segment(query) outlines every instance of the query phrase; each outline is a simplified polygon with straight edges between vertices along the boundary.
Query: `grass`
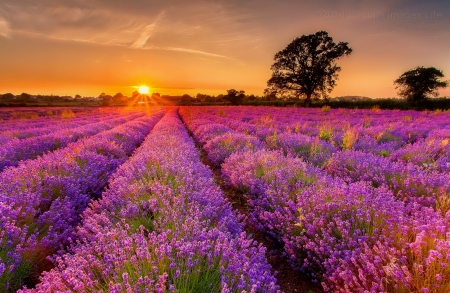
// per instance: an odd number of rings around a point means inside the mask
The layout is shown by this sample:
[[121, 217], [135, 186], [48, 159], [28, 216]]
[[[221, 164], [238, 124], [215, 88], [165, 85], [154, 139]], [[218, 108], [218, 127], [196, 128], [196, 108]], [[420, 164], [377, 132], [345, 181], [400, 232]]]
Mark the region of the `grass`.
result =
[[330, 106], [326, 105], [322, 107], [321, 110], [322, 112], [326, 113], [330, 112], [331, 108]]
[[343, 136], [342, 143], [342, 149], [347, 150], [352, 149], [352, 148], [355, 144], [356, 143], [358, 138], [358, 132], [350, 128], [348, 128], [345, 132]]
[[326, 141], [331, 141], [331, 140], [333, 137], [333, 130], [331, 126], [321, 126], [319, 130], [319, 138]]
[[75, 113], [70, 109], [66, 109], [61, 112], [61, 118], [64, 119], [74, 118], [75, 117]]

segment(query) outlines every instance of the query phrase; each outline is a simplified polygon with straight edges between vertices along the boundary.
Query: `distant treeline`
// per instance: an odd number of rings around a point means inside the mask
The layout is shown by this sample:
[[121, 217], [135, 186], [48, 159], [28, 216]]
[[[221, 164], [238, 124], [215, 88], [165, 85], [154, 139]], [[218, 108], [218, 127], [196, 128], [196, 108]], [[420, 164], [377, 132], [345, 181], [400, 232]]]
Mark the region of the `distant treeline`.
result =
[[[187, 94], [180, 96], [161, 95], [157, 92], [150, 95], [139, 95], [134, 92], [130, 98], [120, 93], [113, 96], [107, 95], [103, 93], [96, 97], [82, 97], [78, 95], [74, 97], [69, 96], [41, 95], [34, 96], [24, 93], [20, 95], [6, 94], [0, 95], [0, 107], [54, 106], [129, 106], [142, 104], [157, 105], [193, 105], [197, 106], [206, 105], [243, 105], [266, 106], [291, 107], [303, 107], [306, 101], [292, 98], [278, 99], [273, 96], [266, 96], [246, 95], [244, 91], [228, 90], [226, 94], [221, 94], [216, 96], [199, 93], [193, 97]], [[370, 109], [375, 107], [381, 109], [420, 110], [435, 110], [440, 109], [445, 110], [450, 109], [450, 97], [428, 99], [418, 102], [412, 102], [405, 99], [393, 98], [372, 99], [364, 96], [344, 96], [342, 97], [337, 97], [326, 100], [312, 100], [310, 107], [319, 107], [328, 106], [332, 108], [347, 108]]]
[[[347, 108], [370, 109], [374, 108], [385, 109], [416, 110], [435, 110], [440, 109], [445, 110], [450, 109], [450, 97], [426, 99], [419, 102], [414, 102], [399, 98], [384, 98], [374, 99], [362, 96], [344, 96], [323, 100], [312, 100], [310, 107], [319, 107], [328, 106], [332, 108]], [[242, 105], [265, 106], [288, 107], [304, 107], [306, 101], [292, 98], [278, 99], [272, 96], [266, 96], [244, 95], [236, 101], [232, 99], [227, 95], [210, 96], [208, 95], [199, 94], [195, 97], [185, 95], [181, 98], [179, 104], [184, 105]]]
[[[414, 110], [437, 110], [439, 109], [446, 110], [450, 109], [450, 98], [437, 98], [429, 99], [420, 103], [411, 103], [403, 99], [382, 98], [380, 99], [358, 100], [350, 101], [331, 99], [327, 101], [322, 100], [318, 101], [312, 101], [310, 107], [319, 107], [328, 106], [332, 108], [372, 109], [373, 108], [385, 109]], [[244, 101], [242, 105], [268, 106], [291, 107], [295, 106], [302, 107], [304, 106], [304, 101], [282, 100], [269, 101], [261, 100], [259, 101]]]

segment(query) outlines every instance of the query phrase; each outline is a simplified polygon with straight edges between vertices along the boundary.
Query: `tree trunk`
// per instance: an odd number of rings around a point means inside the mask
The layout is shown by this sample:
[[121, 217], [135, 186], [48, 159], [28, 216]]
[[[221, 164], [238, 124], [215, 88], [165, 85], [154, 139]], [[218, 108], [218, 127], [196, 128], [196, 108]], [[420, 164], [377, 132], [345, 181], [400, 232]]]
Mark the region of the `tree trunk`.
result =
[[308, 108], [310, 107], [311, 103], [311, 94], [307, 94], [305, 101], [305, 107]]

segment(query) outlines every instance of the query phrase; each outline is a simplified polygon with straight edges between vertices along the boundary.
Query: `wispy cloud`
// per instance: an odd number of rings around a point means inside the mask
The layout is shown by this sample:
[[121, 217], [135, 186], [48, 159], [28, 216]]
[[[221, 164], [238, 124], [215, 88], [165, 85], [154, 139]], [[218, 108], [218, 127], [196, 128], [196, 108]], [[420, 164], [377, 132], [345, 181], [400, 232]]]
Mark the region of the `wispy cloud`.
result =
[[0, 18], [0, 36], [7, 37], [7, 39], [10, 35], [11, 31], [9, 23], [4, 19], [2, 18]]
[[224, 59], [235, 60], [235, 59], [224, 55], [212, 53], [204, 51], [193, 49], [177, 47], [172, 47], [152, 46], [148, 46], [146, 47], [140, 48], [138, 49], [153, 50], [157, 50], [170, 51], [181, 52], [191, 54], [199, 55], [208, 57], [212, 57]]
[[[140, 50], [156, 50], [171, 51], [182, 52], [186, 53], [206, 56], [211, 57], [222, 58], [224, 59], [235, 60], [235, 59], [227, 56], [193, 49], [174, 47], [149, 46], [143, 47], [132, 47]], [[14, 32], [18, 33], [55, 40], [79, 42], [100, 45], [110, 46], [127, 47], [126, 45], [117, 43], [101, 43], [91, 40], [79, 39], [75, 39], [51, 36], [39, 33], [35, 33], [24, 31], [17, 30]], [[131, 62], [132, 60], [127, 59], [126, 62]]]
[[139, 37], [131, 46], [131, 47], [136, 48], [143, 48], [147, 41], [152, 35], [158, 22], [162, 19], [165, 13], [163, 10], [161, 13], [159, 13], [155, 20], [150, 24], [146, 26], [145, 26], [144, 30]]
[[206, 58], [197, 57], [198, 60], [200, 60], [204, 61], [217, 63], [224, 64], [225, 62], [217, 60], [210, 59]]
[[[255, 46], [255, 42], [259, 44], [258, 32], [251, 29], [247, 22], [254, 19], [254, 15], [246, 12], [233, 10], [220, 3], [188, 3], [181, 1], [173, 5], [158, 5], [146, 8], [153, 15], [149, 20], [149, 16], [137, 11], [132, 12], [121, 6], [113, 8], [90, 3], [80, 0], [77, 5], [69, 5], [62, 2], [52, 2], [48, 6], [40, 3], [29, 5], [20, 5], [21, 2], [30, 3], [24, 0], [5, 0], [5, 3], [0, 3], [0, 36], [10, 36], [16, 34], [25, 34], [47, 39], [95, 44], [97, 45], [116, 46], [142, 50], [161, 50], [185, 53], [217, 59], [237, 59], [230, 57], [238, 47], [249, 46]], [[227, 49], [226, 45], [232, 46], [232, 50]], [[148, 4], [142, 2], [143, 8]]]
[[206, 52], [198, 50], [191, 49], [185, 48], [167, 47], [163, 47], [165, 48], [158, 48], [160, 49], [172, 51], [184, 52], [187, 53], [196, 54], [213, 57], [218, 57], [220, 58], [233, 59], [229, 57], [223, 55]]

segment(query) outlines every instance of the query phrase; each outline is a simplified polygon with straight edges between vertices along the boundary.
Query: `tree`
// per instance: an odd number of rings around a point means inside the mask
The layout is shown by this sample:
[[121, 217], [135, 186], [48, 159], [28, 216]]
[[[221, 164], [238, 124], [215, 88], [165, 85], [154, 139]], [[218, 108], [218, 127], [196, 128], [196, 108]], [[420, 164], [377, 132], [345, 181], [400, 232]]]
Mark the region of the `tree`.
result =
[[113, 96], [114, 101], [115, 100], [119, 100], [124, 98], [124, 96], [121, 92], [119, 92], [117, 93]]
[[438, 97], [438, 88], [444, 88], [448, 86], [448, 81], [442, 81], [438, 79], [445, 77], [444, 76], [443, 72], [433, 67], [415, 67], [417, 68], [408, 71], [402, 74], [399, 78], [394, 81], [394, 84], [399, 91], [398, 95], [405, 98], [411, 102], [420, 102], [425, 100], [431, 96]]
[[19, 99], [22, 102], [29, 102], [31, 100], [32, 96], [30, 94], [26, 93], [22, 93], [19, 97], [18, 101]]
[[110, 95], [108, 95], [103, 92], [104, 93], [102, 93], [97, 97], [102, 101], [102, 105], [105, 106], [110, 106], [112, 101], [112, 96]]
[[205, 95], [203, 100], [201, 101], [204, 103], [212, 103], [216, 101], [216, 97], [212, 95]]
[[245, 95], [245, 91], [242, 90], [238, 91], [234, 89], [229, 89], [231, 90], [227, 90], [227, 96], [226, 94], [223, 98], [228, 101], [235, 105], [239, 104], [244, 99]]
[[10, 101], [14, 100], [15, 97], [16, 96], [11, 93], [6, 93], [2, 95], [1, 94], [1, 98], [6, 101]]
[[112, 96], [112, 104], [117, 105], [126, 105], [128, 101], [128, 97], [127, 97], [123, 94], [120, 92], [119, 92]]
[[181, 98], [181, 103], [185, 105], [190, 105], [191, 101], [191, 97], [192, 98], [189, 94], [184, 94]]
[[210, 102], [222, 102], [225, 95], [221, 94], [220, 94], [215, 97], [211, 97]]
[[254, 94], [248, 96], [247, 95], [246, 100], [250, 101], [254, 101], [258, 99]]
[[277, 99], [276, 94], [274, 93], [268, 93], [265, 95], [265, 99], [268, 101], [276, 101]]
[[268, 87], [265, 91], [266, 96], [273, 94], [280, 96], [292, 96], [305, 99], [305, 105], [309, 107], [312, 99], [326, 98], [328, 93], [332, 91], [336, 84], [338, 73], [341, 69], [335, 62], [344, 55], [350, 55], [353, 50], [349, 47], [347, 42], [334, 43], [332, 38], [324, 31], [319, 31], [314, 34], [304, 35], [295, 39], [284, 49], [276, 54], [274, 58], [275, 62], [270, 69], [274, 72], [268, 82]]
[[137, 99], [141, 94], [137, 91], [133, 91], [132, 95], [131, 96], [132, 99]]

